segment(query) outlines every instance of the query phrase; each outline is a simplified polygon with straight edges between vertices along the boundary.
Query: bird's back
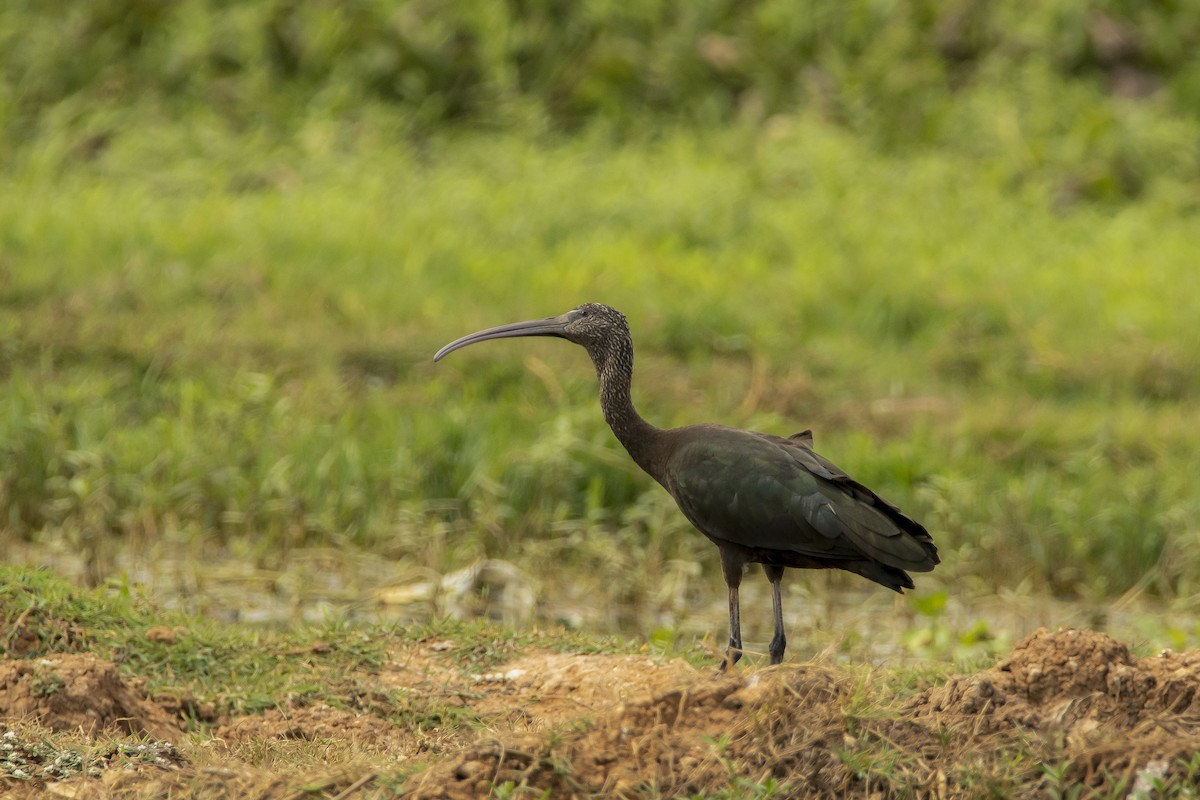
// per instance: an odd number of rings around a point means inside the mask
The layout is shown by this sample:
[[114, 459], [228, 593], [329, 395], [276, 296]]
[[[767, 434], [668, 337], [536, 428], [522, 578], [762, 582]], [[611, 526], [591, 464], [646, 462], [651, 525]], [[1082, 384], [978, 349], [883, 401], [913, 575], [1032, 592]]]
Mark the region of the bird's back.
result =
[[740, 549], [746, 560], [791, 567], [847, 569], [895, 590], [913, 586], [906, 571], [930, 571], [939, 561], [934, 541], [921, 525], [811, 449], [811, 434], [798, 434], [791, 439], [712, 425], [699, 425], [665, 431], [669, 444], [660, 479], [689, 520], [719, 546]]

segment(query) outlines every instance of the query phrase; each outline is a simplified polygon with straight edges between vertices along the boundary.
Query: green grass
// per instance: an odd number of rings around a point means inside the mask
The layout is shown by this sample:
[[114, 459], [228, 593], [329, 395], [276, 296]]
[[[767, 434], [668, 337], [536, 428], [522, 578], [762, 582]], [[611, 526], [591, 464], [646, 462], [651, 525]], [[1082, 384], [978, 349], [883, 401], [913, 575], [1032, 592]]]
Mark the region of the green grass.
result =
[[[0, 626], [6, 631], [21, 631], [24, 647], [14, 648], [11, 640], [4, 644], [7, 657], [30, 658], [57, 652], [87, 651], [120, 664], [127, 673], [146, 677], [148, 692], [182, 692], [225, 713], [242, 713], [276, 706], [281, 697], [307, 694], [338, 705], [345, 702], [343, 687], [333, 676], [379, 666], [384, 658], [389, 634], [381, 630], [374, 638], [333, 625], [290, 631], [288, 636], [260, 630], [217, 625], [213, 622], [168, 612], [119, 583], [85, 593], [46, 572], [4, 567], [0, 572]], [[166, 644], [146, 635], [152, 628], [178, 626], [179, 640]]]
[[[216, 713], [236, 715], [259, 712], [298, 698], [305, 704], [321, 702], [337, 707], [369, 711], [400, 726], [423, 728], [453, 712], [416, 693], [392, 693], [375, 685], [373, 678], [388, 662], [390, 649], [424, 641], [443, 641], [445, 656], [463, 673], [482, 673], [514, 660], [532, 648], [577, 652], [638, 652], [641, 644], [559, 630], [511, 630], [484, 622], [441, 619], [410, 625], [351, 626], [335, 622], [273, 630], [226, 623], [168, 610], [128, 586], [117, 582], [84, 591], [45, 571], [4, 566], [0, 568], [0, 629], [7, 635], [0, 648], [6, 657], [32, 659], [55, 653], [86, 651], [118, 664], [124, 674], [144, 678], [149, 696], [165, 693], [188, 697], [195, 707], [207, 706]], [[176, 638], [168, 642], [147, 633], [164, 627], [176, 630]], [[707, 652], [673, 651], [697, 661], [707, 656]]]
[[377, 129], [314, 128], [284, 146], [173, 126], [126, 132], [95, 161], [31, 160], [4, 173], [0, 204], [0, 515], [6, 540], [66, 541], [91, 556], [98, 580], [110, 573], [112, 544], [212, 553], [227, 549], [271, 567], [299, 545], [351, 546], [442, 571], [488, 554], [594, 587], [611, 600], [644, 601], [658, 568], [674, 559], [699, 559], [711, 576], [716, 557], [620, 450], [598, 413], [592, 369], [581, 352], [561, 342], [490, 343], [433, 366], [429, 356], [441, 343], [482, 326], [558, 313], [588, 299], [612, 303], [629, 315], [639, 353], [634, 393], [645, 416], [664, 426], [711, 419], [785, 434], [812, 426], [819, 450], [928, 524], [945, 557], [931, 584], [1033, 589], [1100, 600], [1139, 586], [1169, 597], [1196, 592], [1199, 502], [1191, 484], [1200, 446], [1189, 403], [1200, 385], [1199, 297], [1182, 289], [1192, 278], [1195, 216], [1165, 194], [1122, 206], [1055, 211], [1047, 188], [1014, 189], [951, 157], [882, 158], [835, 129], [801, 118], [767, 130], [679, 131], [617, 143], [602, 135], [564, 139], [474, 134], [384, 144]]

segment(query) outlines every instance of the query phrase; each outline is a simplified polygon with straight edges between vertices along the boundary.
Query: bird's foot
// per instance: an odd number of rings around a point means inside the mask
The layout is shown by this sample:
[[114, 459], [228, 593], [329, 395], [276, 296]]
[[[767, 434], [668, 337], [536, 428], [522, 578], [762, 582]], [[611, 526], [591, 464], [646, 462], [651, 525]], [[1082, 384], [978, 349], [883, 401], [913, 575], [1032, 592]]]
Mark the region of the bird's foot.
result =
[[726, 652], [725, 656], [720, 663], [720, 671], [726, 672], [732, 669], [742, 656], [742, 651], [740, 647], [736, 648], [731, 646]]
[[786, 638], [780, 629], [769, 644], [768, 650], [771, 665], [777, 665], [781, 663], [786, 649]]

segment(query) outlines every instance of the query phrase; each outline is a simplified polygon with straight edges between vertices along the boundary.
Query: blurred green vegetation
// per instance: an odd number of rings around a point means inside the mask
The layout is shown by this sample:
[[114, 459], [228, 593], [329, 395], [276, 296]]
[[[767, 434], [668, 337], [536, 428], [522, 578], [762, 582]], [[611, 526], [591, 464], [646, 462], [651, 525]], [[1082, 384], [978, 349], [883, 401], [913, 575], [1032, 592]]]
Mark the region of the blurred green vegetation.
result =
[[558, 313], [587, 300], [609, 302], [629, 314], [639, 355], [635, 394], [645, 416], [662, 425], [714, 420], [786, 434], [813, 426], [819, 450], [928, 524], [946, 557], [927, 585], [992, 590], [1015, 587], [1097, 599], [1136, 589], [1186, 597], [1200, 589], [1200, 433], [1193, 410], [1200, 385], [1200, 295], [1186, 289], [1194, 282], [1200, 173], [1200, 14], [1188, 4], [1058, 1], [1031, 7], [985, 2], [819, 3], [802, 13], [786, 2], [251, 3], [110, 1], [86, 4], [12, 2], [0, 14], [0, 517], [4, 542], [65, 540], [88, 555], [101, 579], [112, 547], [169, 547], [206, 557], [225, 551], [273, 565], [298, 546], [344, 544], [443, 570], [486, 555], [594, 586], [605, 600], [638, 600], [673, 559], [698, 559], [712, 575], [716, 555], [618, 448], [596, 408], [594, 376], [583, 354], [560, 342], [498, 342], [430, 364], [439, 344], [486, 325]]
[[851, 0], [798, 5], [782, 0], [659, 0], [634, 4], [595, 0], [400, 0], [262, 0], [258, 2], [103, 0], [92, 3], [13, 1], [0, 8], [0, 123], [10, 145], [75, 130], [74, 148], [85, 154], [103, 148], [125, 128], [199, 114], [246, 135], [290, 135], [316, 121], [369, 119], [381, 105], [396, 112], [388, 126], [395, 135], [429, 134], [451, 123], [555, 131], [601, 124], [622, 132], [665, 123], [710, 126], [738, 121], [758, 125], [802, 109], [892, 152], [933, 147], [982, 161], [1014, 181], [1049, 178], [1064, 196], [1106, 200], [1139, 195], [1160, 180], [1200, 177], [1196, 143], [1200, 114], [1200, 11], [1192, 3], [1142, 3], [1125, 0], [1060, 0], [1028, 5], [977, 0]]

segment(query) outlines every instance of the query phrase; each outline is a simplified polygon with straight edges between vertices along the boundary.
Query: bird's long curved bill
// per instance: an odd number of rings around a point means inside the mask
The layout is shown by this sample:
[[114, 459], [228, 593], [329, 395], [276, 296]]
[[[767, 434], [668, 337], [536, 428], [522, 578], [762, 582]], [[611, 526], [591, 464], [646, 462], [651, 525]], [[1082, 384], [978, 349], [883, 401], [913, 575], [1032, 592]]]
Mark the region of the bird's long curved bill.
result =
[[434, 356], [434, 362], [438, 361], [450, 352], [475, 343], [492, 339], [533, 336], [550, 336], [565, 337], [565, 325], [569, 320], [564, 316], [515, 323], [482, 330], [460, 338], [442, 347]]

